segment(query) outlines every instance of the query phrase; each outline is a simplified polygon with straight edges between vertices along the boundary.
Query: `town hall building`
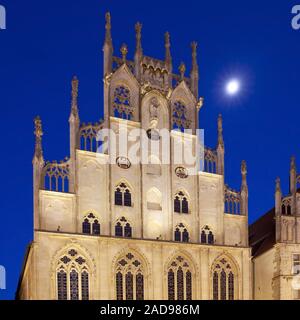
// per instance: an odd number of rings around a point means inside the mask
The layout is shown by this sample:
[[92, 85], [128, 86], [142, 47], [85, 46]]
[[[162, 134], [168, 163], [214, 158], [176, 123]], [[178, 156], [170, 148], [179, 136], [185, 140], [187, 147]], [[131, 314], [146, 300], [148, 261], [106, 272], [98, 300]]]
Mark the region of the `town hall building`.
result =
[[[235, 300], [252, 299], [252, 274], [251, 251], [248, 242], [248, 202], [247, 169], [245, 161], [241, 162], [241, 187], [238, 192], [226, 185], [224, 159], [225, 152], [221, 115], [217, 120], [217, 139], [215, 148], [204, 147], [203, 168], [193, 172], [187, 163], [172, 162], [178, 143], [189, 140], [193, 150], [198, 142], [199, 111], [204, 102], [198, 93], [199, 72], [197, 61], [197, 45], [194, 41], [191, 45], [192, 68], [187, 76], [184, 63], [180, 65], [178, 75], [172, 62], [170, 35], [165, 33], [165, 60], [160, 60], [144, 55], [141, 39], [142, 24], [136, 23], [136, 46], [133, 60], [128, 59], [126, 44], [121, 47], [121, 56], [115, 56], [111, 31], [111, 17], [107, 12], [105, 40], [103, 48], [104, 60], [103, 88], [104, 94], [104, 119], [95, 123], [81, 123], [79, 117], [78, 94], [79, 80], [74, 77], [72, 81], [72, 100], [69, 120], [70, 132], [70, 156], [61, 161], [44, 161], [42, 142], [43, 133], [42, 122], [38, 116], [35, 120], [35, 150], [33, 160], [34, 226], [34, 238], [27, 251], [17, 294], [18, 299], [59, 300], [92, 300], [96, 299], [129, 300], [159, 299], [170, 300]], [[146, 161], [136, 162], [130, 154], [118, 153], [112, 155], [103, 146], [109, 139], [99, 141], [99, 132], [105, 128], [118, 137], [125, 127], [127, 131], [129, 147], [133, 143], [129, 137], [132, 132], [145, 132], [149, 143], [155, 145], [157, 150], [168, 149], [169, 163], [162, 159], [161, 152], [149, 153]], [[168, 148], [160, 134], [163, 128], [169, 132]]]

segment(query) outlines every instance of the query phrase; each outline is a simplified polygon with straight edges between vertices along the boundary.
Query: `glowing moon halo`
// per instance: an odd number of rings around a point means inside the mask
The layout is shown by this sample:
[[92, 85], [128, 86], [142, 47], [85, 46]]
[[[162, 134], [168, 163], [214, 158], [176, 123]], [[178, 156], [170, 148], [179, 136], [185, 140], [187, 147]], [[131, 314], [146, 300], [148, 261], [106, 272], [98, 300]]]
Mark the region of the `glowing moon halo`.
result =
[[227, 94], [232, 96], [237, 94], [239, 92], [240, 86], [240, 82], [238, 80], [234, 79], [230, 80], [226, 85], [226, 92]]

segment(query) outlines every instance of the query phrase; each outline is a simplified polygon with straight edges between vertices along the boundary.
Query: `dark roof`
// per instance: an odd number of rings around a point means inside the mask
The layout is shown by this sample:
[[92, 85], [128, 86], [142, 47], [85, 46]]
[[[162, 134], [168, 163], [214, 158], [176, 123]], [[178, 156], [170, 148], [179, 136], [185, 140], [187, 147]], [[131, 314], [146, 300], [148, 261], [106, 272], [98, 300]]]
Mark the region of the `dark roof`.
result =
[[21, 274], [19, 278], [17, 289], [15, 295], [15, 300], [20, 300], [20, 295], [19, 297], [22, 282], [26, 265], [30, 251], [32, 247], [32, 241], [26, 248], [26, 250], [22, 266], [22, 269]]
[[252, 249], [252, 256], [255, 257], [260, 255], [268, 250], [273, 247], [276, 241], [276, 236], [275, 213], [275, 209], [274, 207], [252, 224], [249, 227], [249, 244]]

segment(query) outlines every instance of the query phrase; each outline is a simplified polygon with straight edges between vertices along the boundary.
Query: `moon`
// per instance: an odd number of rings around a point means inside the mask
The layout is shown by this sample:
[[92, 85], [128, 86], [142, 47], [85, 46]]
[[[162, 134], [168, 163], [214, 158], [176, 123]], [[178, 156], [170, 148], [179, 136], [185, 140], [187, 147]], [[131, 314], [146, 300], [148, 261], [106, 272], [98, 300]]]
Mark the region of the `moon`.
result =
[[240, 86], [240, 82], [236, 79], [231, 79], [226, 85], [226, 92], [227, 94], [232, 96], [237, 94], [239, 92]]

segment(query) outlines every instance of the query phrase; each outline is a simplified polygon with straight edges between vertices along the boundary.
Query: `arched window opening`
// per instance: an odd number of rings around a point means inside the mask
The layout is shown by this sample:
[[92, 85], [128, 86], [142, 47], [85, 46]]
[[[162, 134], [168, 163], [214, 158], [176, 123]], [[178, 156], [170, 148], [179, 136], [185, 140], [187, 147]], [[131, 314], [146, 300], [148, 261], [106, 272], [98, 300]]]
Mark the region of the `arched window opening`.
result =
[[89, 213], [84, 219], [82, 225], [82, 233], [85, 234], [100, 235], [101, 228], [100, 225], [99, 220], [93, 213]]
[[217, 260], [214, 264], [212, 272], [212, 296], [214, 300], [233, 300], [238, 299], [238, 293], [236, 289], [237, 279], [237, 272], [234, 268], [232, 263], [227, 258], [223, 257]]
[[189, 213], [189, 206], [187, 196], [181, 191], [175, 195], [174, 202], [174, 212], [178, 213], [182, 213], [187, 214]]
[[210, 227], [206, 225], [202, 229], [200, 237], [200, 242], [204, 244], [214, 244], [215, 241], [213, 232], [212, 231]]
[[184, 225], [185, 224], [181, 223], [177, 226], [176, 227], [174, 233], [174, 241], [181, 242], [189, 242], [189, 233], [187, 229]]
[[116, 267], [116, 296], [117, 300], [144, 300], [145, 291], [144, 293], [145, 282], [144, 273], [145, 275], [144, 267], [140, 259], [130, 252], [118, 259]]
[[57, 264], [56, 278], [57, 288], [56, 288], [58, 300], [89, 300], [89, 270], [85, 259], [74, 249], [70, 249], [67, 253], [60, 258]]
[[132, 206], [132, 198], [130, 189], [128, 188], [126, 184], [122, 182], [116, 187], [115, 192], [115, 205], [125, 206], [130, 207]]
[[168, 267], [167, 281], [168, 297], [169, 300], [192, 300], [192, 281], [193, 277], [192, 275], [190, 263], [186, 259], [181, 256], [177, 256], [176, 258], [172, 260]]
[[130, 121], [133, 117], [133, 108], [131, 104], [130, 97], [130, 91], [127, 87], [123, 86], [117, 86], [119, 87], [115, 88], [113, 100], [113, 112], [115, 117], [125, 119]]
[[120, 237], [124, 237], [131, 238], [132, 236], [132, 228], [130, 224], [125, 217], [121, 217], [116, 223], [115, 228], [115, 236]]
[[177, 101], [173, 104], [172, 123], [172, 127], [174, 130], [178, 130], [182, 132], [184, 132], [184, 129], [189, 129], [191, 124], [191, 122], [188, 118], [187, 120], [187, 111], [186, 107], [182, 102], [178, 101]]

